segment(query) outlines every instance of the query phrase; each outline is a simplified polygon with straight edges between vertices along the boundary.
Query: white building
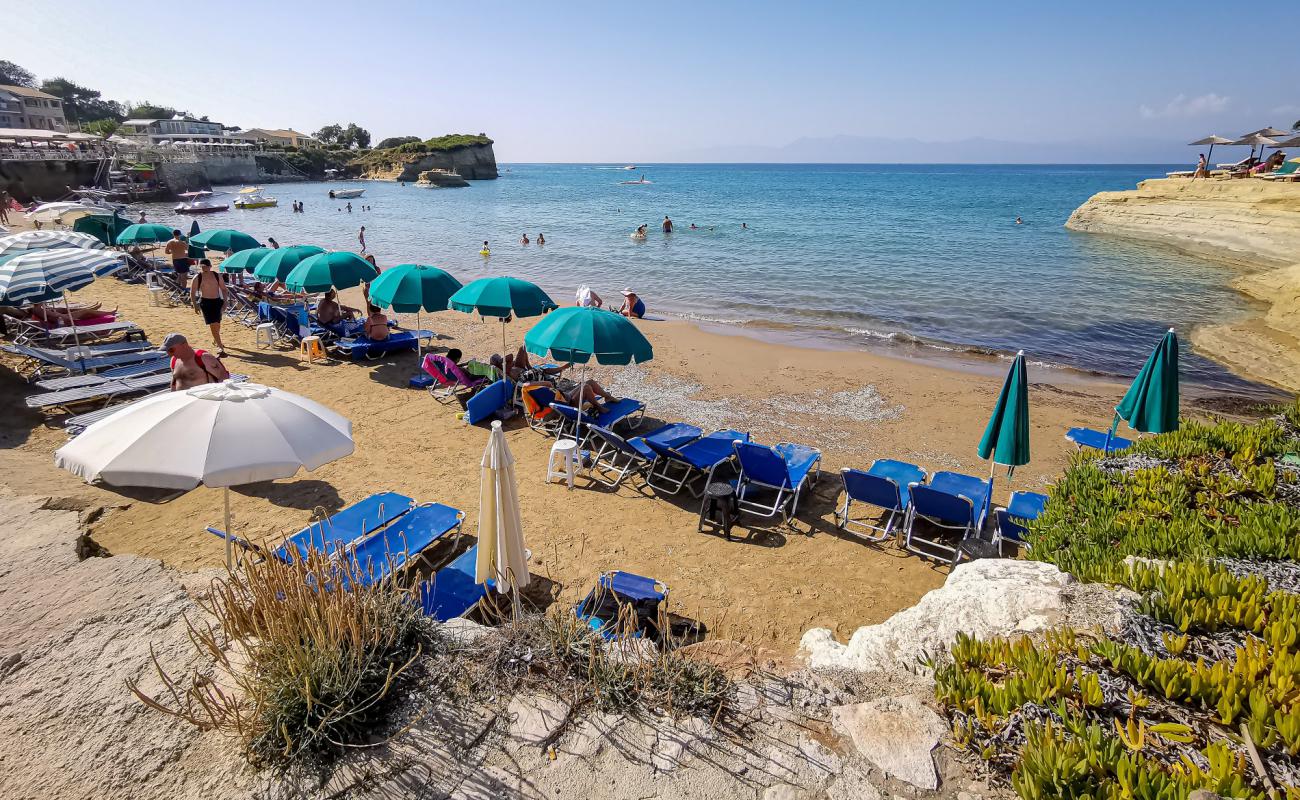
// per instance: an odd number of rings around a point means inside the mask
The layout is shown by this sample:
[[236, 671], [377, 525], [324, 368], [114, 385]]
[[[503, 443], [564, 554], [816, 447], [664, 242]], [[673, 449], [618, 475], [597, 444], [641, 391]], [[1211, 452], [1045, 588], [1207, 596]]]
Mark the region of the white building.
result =
[[244, 140], [228, 133], [220, 123], [179, 116], [171, 119], [131, 119], [123, 122], [117, 133], [144, 143], [155, 145], [167, 143], [224, 144], [241, 144]]
[[36, 129], [61, 132], [68, 131], [62, 101], [56, 97], [38, 90], [20, 86], [0, 85], [0, 128], [27, 129]]

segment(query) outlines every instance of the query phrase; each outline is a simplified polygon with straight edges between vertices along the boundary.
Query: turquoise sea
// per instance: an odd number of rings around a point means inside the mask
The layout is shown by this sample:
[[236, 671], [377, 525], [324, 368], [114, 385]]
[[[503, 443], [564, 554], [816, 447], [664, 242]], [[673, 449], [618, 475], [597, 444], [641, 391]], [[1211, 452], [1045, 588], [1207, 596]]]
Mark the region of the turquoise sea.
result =
[[[227, 212], [198, 218], [203, 227], [232, 227], [287, 244], [306, 243], [355, 250], [360, 225], [381, 266], [410, 262], [437, 264], [465, 281], [487, 274], [518, 276], [540, 282], [560, 304], [572, 302], [575, 288], [585, 282], [608, 300], [625, 287], [634, 287], [656, 315], [679, 315], [763, 335], [814, 339], [834, 347], [902, 348], [918, 353], [971, 352], [1005, 355], [1022, 348], [1040, 368], [1064, 368], [1110, 375], [1133, 375], [1164, 329], [1172, 326], [1185, 337], [1196, 324], [1235, 318], [1247, 312], [1247, 300], [1227, 287], [1232, 270], [1155, 246], [1068, 231], [1062, 226], [1071, 212], [1096, 191], [1127, 189], [1172, 167], [1164, 165], [1028, 166], [808, 165], [646, 165], [629, 172], [610, 165], [503, 165], [501, 178], [454, 190], [434, 190], [383, 182], [280, 184], [266, 187], [282, 204], [274, 209]], [[1247, 389], [1222, 368], [1189, 352], [1184, 361], [1184, 378], [1211, 388]], [[367, 189], [348, 212], [326, 192], [344, 185]], [[151, 221], [177, 222], [164, 206], [151, 206]], [[520, 235], [544, 233], [548, 244], [520, 246]], [[651, 226], [646, 241], [634, 241], [629, 235], [642, 222]], [[677, 227], [670, 236], [659, 231], [665, 213]], [[477, 255], [485, 238], [492, 244], [489, 259]], [[305, 201], [306, 214], [291, 213], [294, 199]], [[648, 184], [621, 185], [644, 174]]]

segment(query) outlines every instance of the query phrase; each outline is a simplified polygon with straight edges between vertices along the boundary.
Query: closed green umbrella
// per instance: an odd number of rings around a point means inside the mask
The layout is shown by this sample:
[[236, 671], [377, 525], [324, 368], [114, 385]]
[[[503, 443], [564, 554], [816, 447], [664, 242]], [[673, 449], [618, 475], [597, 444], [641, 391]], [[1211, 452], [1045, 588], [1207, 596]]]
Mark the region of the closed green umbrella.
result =
[[1166, 333], [1135, 378], [1127, 393], [1116, 408], [1116, 414], [1108, 433], [1107, 446], [1122, 417], [1136, 431], [1147, 433], [1164, 433], [1179, 430], [1179, 388], [1178, 367], [1179, 349], [1176, 335], [1172, 327]]
[[242, 250], [223, 260], [217, 267], [218, 271], [227, 273], [252, 272], [262, 259], [275, 251], [270, 248], [260, 247], [247, 250]]
[[190, 238], [190, 243], [202, 247], [206, 250], [214, 250], [224, 252], [236, 252], [263, 246], [255, 238], [248, 234], [231, 229], [216, 229], [200, 233]]
[[317, 254], [325, 252], [323, 248], [307, 245], [300, 245], [276, 249], [273, 250], [259, 261], [253, 271], [253, 275], [257, 280], [268, 283], [284, 280], [300, 261]]
[[375, 267], [354, 252], [338, 251], [312, 255], [300, 261], [284, 279], [284, 284], [292, 292], [323, 292], [331, 288], [344, 289], [374, 280], [379, 274]]
[[118, 235], [115, 241], [117, 245], [129, 245], [161, 243], [171, 239], [173, 235], [173, 229], [164, 225], [149, 223], [131, 224]]
[[503, 346], [503, 357], [505, 345], [505, 323], [509, 318], [538, 316], [559, 307], [542, 289], [533, 283], [512, 277], [493, 277], [476, 280], [464, 286], [450, 298], [449, 305], [451, 309], [467, 313], [477, 313], [484, 317], [494, 317], [502, 320]]
[[[400, 313], [417, 313], [417, 329], [420, 328], [420, 311], [434, 312], [448, 309], [450, 298], [463, 286], [460, 282], [444, 270], [432, 266], [413, 264], [402, 264], [387, 269], [371, 283], [368, 300], [381, 307], [389, 307]], [[422, 356], [417, 335], [417, 360]]]
[[[653, 359], [653, 347], [630, 319], [614, 312], [598, 308], [574, 306], [554, 311], [525, 334], [525, 347], [529, 353], [562, 361], [584, 364], [583, 376], [578, 387], [585, 385], [586, 365], [593, 357], [600, 364], [625, 365], [634, 362], [639, 363]], [[581, 441], [582, 404], [580, 387], [576, 436]]]
[[1008, 467], [1008, 478], [1012, 475], [1015, 467], [1027, 464], [1030, 460], [1030, 445], [1028, 387], [1024, 351], [1019, 351], [1008, 372], [989, 421], [978, 448], [979, 457], [990, 461], [990, 482], [988, 501], [992, 500], [992, 487], [996, 466], [1000, 464]]

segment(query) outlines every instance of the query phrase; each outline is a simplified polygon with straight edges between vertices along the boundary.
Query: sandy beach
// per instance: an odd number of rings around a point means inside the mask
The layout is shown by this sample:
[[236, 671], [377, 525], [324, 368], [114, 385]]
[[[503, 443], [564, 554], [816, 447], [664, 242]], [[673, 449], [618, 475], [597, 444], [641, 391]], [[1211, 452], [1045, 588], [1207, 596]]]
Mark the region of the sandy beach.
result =
[[[517, 458], [527, 544], [532, 551], [534, 573], [550, 580], [562, 603], [577, 600], [602, 570], [624, 569], [656, 577], [670, 585], [675, 611], [706, 623], [713, 634], [790, 650], [806, 628], [827, 627], [844, 636], [861, 625], [882, 621], [943, 582], [946, 570], [891, 547], [876, 547], [836, 531], [833, 515], [841, 467], [866, 467], [879, 456], [913, 461], [932, 471], [946, 469], [988, 474], [974, 451], [1001, 381], [1002, 362], [943, 365], [863, 352], [809, 349], [706, 330], [679, 321], [640, 321], [639, 326], [655, 346], [655, 360], [637, 368], [594, 367], [593, 374], [616, 393], [648, 402], [647, 430], [661, 420], [746, 430], [761, 442], [796, 441], [823, 449], [823, 479], [802, 506], [793, 529], [778, 524], [742, 531], [735, 541], [696, 531], [698, 504], [685, 494], [663, 499], [634, 481], [614, 493], [580, 478], [574, 492], [543, 481], [551, 440], [514, 420], [507, 424], [509, 443]], [[228, 369], [324, 403], [353, 420], [356, 454], [309, 474], [234, 490], [232, 506], [239, 535], [274, 541], [319, 516], [382, 490], [400, 491], [420, 501], [440, 501], [466, 511], [466, 533], [476, 529], [479, 468], [487, 430], [466, 426], [450, 406], [406, 385], [417, 364], [413, 353], [371, 362], [301, 364], [296, 351], [256, 349], [252, 331], [227, 321]], [[59, 418], [26, 410], [19, 401], [26, 391], [7, 358], [2, 379], [9, 409], [0, 437], [0, 463], [15, 488], [52, 496], [95, 497], [99, 503], [119, 506], [92, 525], [92, 537], [112, 553], [135, 553], [184, 570], [219, 566], [224, 544], [202, 529], [221, 520], [221, 495], [204, 487], [181, 495], [90, 487], [53, 466], [51, 454], [66, 438]], [[1061, 472], [1073, 449], [1062, 433], [1073, 424], [1103, 425], [1124, 387], [1030, 368], [1034, 461], [994, 490], [1000, 501], [1014, 488], [1042, 488]], [[106, 278], [77, 294], [78, 300], [96, 300], [142, 326], [153, 342], [179, 330], [200, 347], [210, 344], [198, 317], [187, 307], [150, 307], [143, 287]], [[438, 345], [485, 357], [500, 347], [501, 325], [455, 312], [442, 312], [422, 321], [439, 334]], [[517, 344], [536, 319], [507, 325], [507, 340]], [[344, 302], [360, 305], [359, 289], [344, 292]]]

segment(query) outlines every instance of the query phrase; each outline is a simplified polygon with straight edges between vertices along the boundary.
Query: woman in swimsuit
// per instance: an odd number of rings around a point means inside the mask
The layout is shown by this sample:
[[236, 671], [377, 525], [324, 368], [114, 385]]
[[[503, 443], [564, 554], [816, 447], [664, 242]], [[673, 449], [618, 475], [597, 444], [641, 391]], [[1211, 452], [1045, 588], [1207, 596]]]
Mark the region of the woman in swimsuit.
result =
[[193, 279], [190, 288], [193, 307], [196, 313], [202, 313], [204, 321], [209, 327], [219, 358], [226, 355], [220, 332], [224, 306], [227, 298], [227, 288], [220, 276], [213, 272], [211, 260], [203, 257], [200, 261], [200, 272]]

